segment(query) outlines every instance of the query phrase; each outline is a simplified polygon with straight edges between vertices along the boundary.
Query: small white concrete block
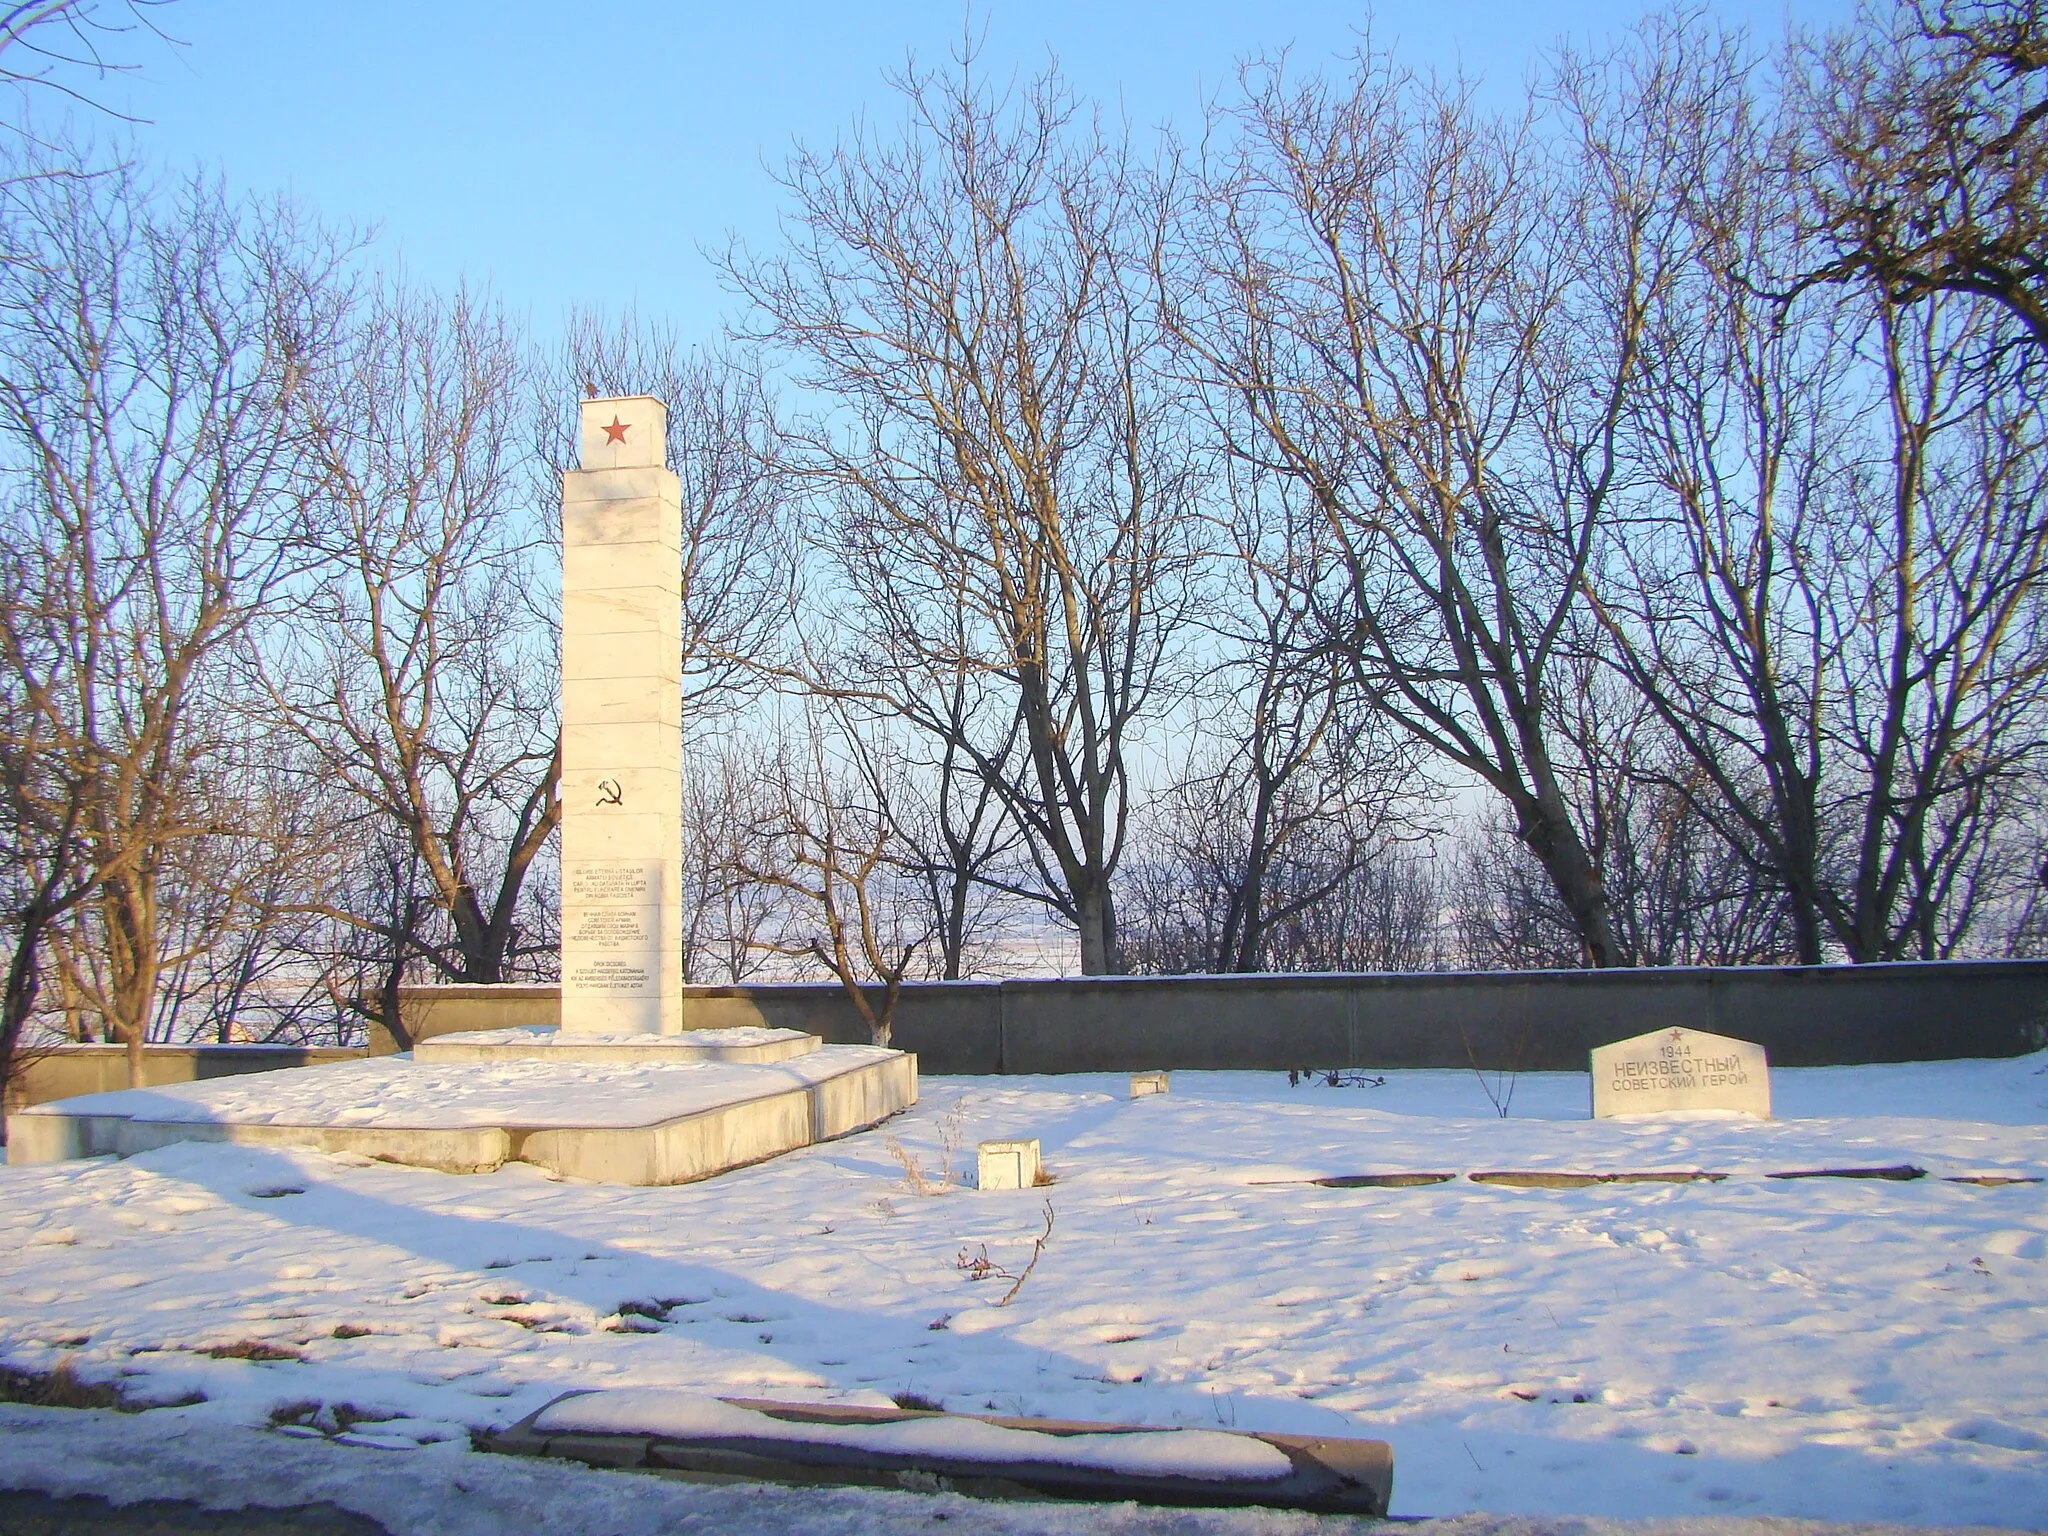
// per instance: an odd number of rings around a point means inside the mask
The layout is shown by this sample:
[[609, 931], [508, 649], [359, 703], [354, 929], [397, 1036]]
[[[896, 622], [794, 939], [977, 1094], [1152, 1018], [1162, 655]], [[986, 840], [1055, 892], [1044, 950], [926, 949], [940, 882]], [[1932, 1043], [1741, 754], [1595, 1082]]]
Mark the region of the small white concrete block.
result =
[[1610, 1044], [1590, 1052], [1592, 1111], [1595, 1118], [1665, 1111], [1735, 1111], [1766, 1119], [1772, 1117], [1767, 1052], [1758, 1044], [1699, 1031], [1673, 1027]]
[[1041, 1170], [1040, 1143], [1036, 1138], [1027, 1140], [989, 1141], [979, 1143], [977, 1186], [983, 1190], [1008, 1190], [1032, 1188], [1039, 1182]]
[[1164, 1071], [1133, 1073], [1130, 1080], [1130, 1097], [1135, 1098], [1168, 1094], [1170, 1090], [1169, 1074]]

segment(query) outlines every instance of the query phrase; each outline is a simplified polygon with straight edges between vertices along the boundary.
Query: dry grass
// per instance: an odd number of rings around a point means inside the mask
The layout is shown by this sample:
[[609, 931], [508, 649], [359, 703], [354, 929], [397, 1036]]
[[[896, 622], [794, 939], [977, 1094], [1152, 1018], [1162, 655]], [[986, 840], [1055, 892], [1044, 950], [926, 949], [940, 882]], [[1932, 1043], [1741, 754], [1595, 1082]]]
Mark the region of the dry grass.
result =
[[883, 1137], [884, 1148], [897, 1160], [902, 1169], [905, 1184], [915, 1196], [928, 1197], [944, 1193], [946, 1182], [935, 1182], [927, 1175], [919, 1158], [907, 1149], [892, 1132]]
[[906, 1187], [918, 1197], [930, 1197], [945, 1193], [955, 1186], [955, 1162], [963, 1139], [966, 1099], [963, 1095], [954, 1102], [939, 1124], [941, 1147], [941, 1165], [936, 1176], [927, 1173], [921, 1158], [907, 1149], [894, 1133], [885, 1133], [883, 1145], [902, 1167]]
[[115, 1384], [87, 1382], [76, 1375], [68, 1359], [49, 1372], [43, 1373], [0, 1367], [0, 1401], [43, 1407], [133, 1410]]
[[255, 1340], [241, 1340], [210, 1347], [200, 1352], [214, 1359], [237, 1359], [258, 1362], [303, 1361], [306, 1357], [296, 1349]]

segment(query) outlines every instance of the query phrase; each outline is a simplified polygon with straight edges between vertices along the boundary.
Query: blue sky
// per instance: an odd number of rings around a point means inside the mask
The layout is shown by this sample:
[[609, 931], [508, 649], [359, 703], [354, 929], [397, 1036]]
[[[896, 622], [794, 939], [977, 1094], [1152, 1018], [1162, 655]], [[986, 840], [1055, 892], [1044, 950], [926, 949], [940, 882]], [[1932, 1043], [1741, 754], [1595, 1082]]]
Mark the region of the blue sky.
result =
[[[134, 130], [140, 159], [170, 168], [207, 164], [244, 192], [288, 191], [324, 219], [376, 227], [380, 260], [434, 285], [484, 283], [546, 335], [574, 305], [668, 316], [689, 336], [710, 340], [733, 307], [700, 251], [728, 239], [773, 240], [780, 197], [768, 172], [797, 140], [826, 144], [862, 115], [886, 124], [897, 112], [883, 76], [910, 56], [941, 63], [971, 23], [962, 4], [896, 0], [862, 4], [539, 3], [535, 0], [177, 0], [156, 14], [183, 46], [171, 50], [134, 38], [117, 46], [141, 67], [100, 90], [144, 122]], [[1350, 48], [1369, 14], [1362, 5], [1285, 0], [1263, 6], [1191, 0], [1176, 4], [979, 3], [971, 14], [990, 70], [1031, 73], [1055, 56], [1073, 86], [1139, 128], [1197, 123], [1204, 100], [1233, 83], [1239, 61], [1289, 48], [1296, 64], [1324, 64]], [[1597, 40], [1627, 27], [1642, 9], [1627, 0], [1534, 0], [1524, 5], [1388, 0], [1371, 13], [1373, 34], [1413, 69], [1464, 70], [1505, 91], [1561, 36]], [[1847, 15], [1847, 0], [1723, 0], [1710, 14], [1774, 38], [1792, 21], [1823, 26]]]

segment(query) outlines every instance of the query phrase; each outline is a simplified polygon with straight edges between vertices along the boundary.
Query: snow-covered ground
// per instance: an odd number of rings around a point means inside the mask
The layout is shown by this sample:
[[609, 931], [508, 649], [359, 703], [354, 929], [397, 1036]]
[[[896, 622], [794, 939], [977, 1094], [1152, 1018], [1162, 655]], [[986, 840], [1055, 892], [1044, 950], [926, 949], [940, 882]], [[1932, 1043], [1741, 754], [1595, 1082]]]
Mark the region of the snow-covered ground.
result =
[[[1193, 1510], [1028, 1502], [979, 1502], [957, 1495], [748, 1484], [710, 1485], [524, 1458], [482, 1455], [446, 1445], [404, 1455], [314, 1439], [283, 1440], [267, 1431], [194, 1419], [180, 1410], [129, 1416], [0, 1405], [0, 1490], [27, 1489], [62, 1500], [96, 1497], [110, 1503], [171, 1501], [206, 1510], [336, 1508], [374, 1521], [392, 1536], [502, 1536], [552, 1532], [585, 1536], [938, 1536], [953, 1530], [980, 1536], [1359, 1536], [1381, 1528], [1349, 1517], [1321, 1517], [1259, 1509]], [[1924, 1536], [1936, 1535], [1922, 1526], [1833, 1525], [1723, 1515], [1640, 1522], [1576, 1517], [1467, 1516], [1402, 1524], [1401, 1536]], [[208, 1528], [204, 1517], [159, 1522], [160, 1502], [125, 1528], [129, 1536]], [[0, 1491], [0, 1528], [50, 1529]], [[315, 1518], [263, 1529], [330, 1532], [362, 1526]], [[1940, 1527], [1951, 1536], [1987, 1536], [1985, 1527]], [[74, 1514], [62, 1531], [106, 1529]]]
[[[308, 1154], [201, 1145], [0, 1173], [0, 1362], [124, 1381], [131, 1395], [207, 1400], [125, 1421], [124, 1434], [205, 1440], [207, 1427], [286, 1422], [312, 1455], [345, 1454], [328, 1440], [393, 1447], [462, 1441], [468, 1428], [507, 1424], [571, 1387], [671, 1386], [729, 1395], [879, 1403], [910, 1394], [963, 1411], [1378, 1437], [1394, 1444], [1396, 1514], [1738, 1516], [2048, 1526], [2048, 1184], [1952, 1184], [1944, 1175], [2048, 1175], [2048, 1055], [2005, 1061], [1774, 1072], [1777, 1119], [1587, 1120], [1584, 1075], [1524, 1076], [1503, 1121], [1472, 1073], [1390, 1073], [1381, 1086], [1288, 1085], [1285, 1075], [1175, 1073], [1170, 1096], [1130, 1101], [1120, 1077], [927, 1079], [919, 1109], [886, 1127], [689, 1187], [633, 1190], [555, 1183], [522, 1166], [466, 1178]], [[1688, 1169], [1727, 1172], [1726, 1182], [1519, 1190], [1460, 1181], [1404, 1190], [1273, 1182], [1362, 1172]], [[976, 1140], [1040, 1137], [1052, 1188], [987, 1194], [957, 1187]], [[1929, 1170], [1916, 1182], [1765, 1179], [1770, 1171], [1905, 1163]], [[1050, 1206], [1054, 1229], [1027, 1281], [970, 1278], [978, 1257], [1013, 1275], [1028, 1263]], [[14, 1412], [0, 1443], [32, 1428]], [[940, 1189], [948, 1139], [956, 1184]]]

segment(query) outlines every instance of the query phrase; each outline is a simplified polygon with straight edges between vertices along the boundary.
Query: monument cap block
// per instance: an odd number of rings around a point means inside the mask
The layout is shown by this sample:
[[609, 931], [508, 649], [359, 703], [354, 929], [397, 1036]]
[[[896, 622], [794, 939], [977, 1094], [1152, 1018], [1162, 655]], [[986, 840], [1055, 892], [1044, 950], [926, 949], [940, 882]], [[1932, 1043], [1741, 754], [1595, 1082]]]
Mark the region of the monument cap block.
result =
[[1665, 1111], [1737, 1111], [1769, 1120], [1771, 1113], [1767, 1056], [1761, 1045], [1705, 1032], [1674, 1027], [1602, 1046], [1591, 1051], [1592, 1109], [1594, 1118]]
[[667, 408], [660, 400], [645, 396], [595, 398], [582, 401], [580, 417], [579, 466], [583, 471], [665, 467]]

